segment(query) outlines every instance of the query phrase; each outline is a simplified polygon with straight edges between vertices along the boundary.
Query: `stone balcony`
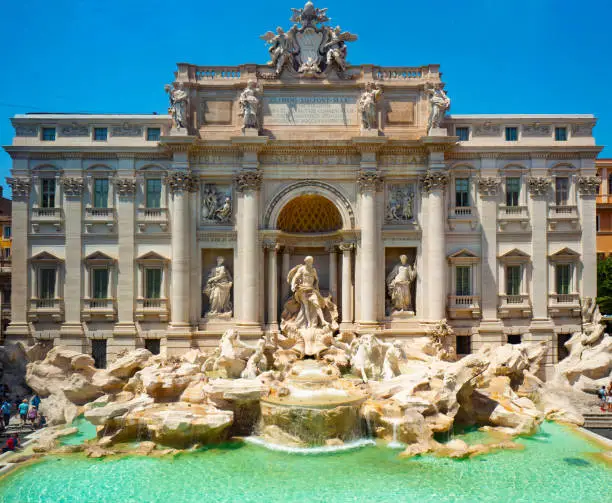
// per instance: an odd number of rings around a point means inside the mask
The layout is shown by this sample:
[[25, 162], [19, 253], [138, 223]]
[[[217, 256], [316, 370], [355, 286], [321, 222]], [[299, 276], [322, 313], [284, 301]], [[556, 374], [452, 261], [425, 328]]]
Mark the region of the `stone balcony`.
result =
[[502, 231], [524, 231], [529, 229], [530, 220], [527, 206], [500, 206], [498, 208], [498, 217], [497, 215], [499, 230]]
[[64, 220], [64, 216], [62, 208], [32, 208], [31, 213], [31, 220], [32, 230], [35, 234], [41, 231], [41, 226], [46, 226], [54, 228], [58, 232], [62, 230]]
[[83, 299], [82, 318], [83, 321], [90, 321], [93, 319], [112, 321], [116, 320], [116, 304], [114, 298], [107, 298], [95, 299], [89, 298], [91, 299]]
[[50, 320], [57, 322], [61, 322], [64, 317], [64, 299], [60, 298], [43, 299], [35, 298], [31, 298], [27, 315], [29, 321]]
[[481, 317], [480, 296], [470, 295], [462, 296], [450, 295], [448, 298], [448, 310], [449, 318], [453, 319], [470, 318], [476, 319]]
[[137, 208], [137, 218], [136, 222], [140, 233], [145, 232], [149, 229], [157, 229], [165, 233], [168, 229], [168, 212], [167, 208]]
[[471, 207], [454, 207], [449, 209], [448, 223], [449, 229], [452, 230], [474, 230], [478, 224], [478, 221], [476, 213], [476, 208], [469, 206]]
[[548, 210], [548, 218], [549, 230], [553, 231], [558, 230], [562, 231], [565, 230], [578, 230], [580, 226], [577, 206], [567, 205], [549, 205]]
[[549, 295], [549, 303], [548, 308], [550, 317], [571, 316], [580, 316], [581, 312], [580, 298], [580, 294], [576, 293], [568, 294], [558, 294], [554, 293]]
[[499, 303], [498, 312], [500, 318], [521, 318], [530, 317], [532, 313], [532, 308], [529, 296], [528, 294], [509, 295], [503, 294], [499, 296]]
[[94, 232], [98, 226], [104, 226], [110, 231], [114, 230], [116, 223], [116, 213], [114, 208], [86, 208], [84, 220], [85, 230], [88, 234]]
[[155, 298], [151, 299], [145, 298], [138, 298], [136, 302], [136, 307], [135, 316], [137, 320], [142, 321], [146, 319], [148, 320], [152, 320], [156, 319], [160, 321], [168, 321], [169, 317], [169, 301], [165, 298]]

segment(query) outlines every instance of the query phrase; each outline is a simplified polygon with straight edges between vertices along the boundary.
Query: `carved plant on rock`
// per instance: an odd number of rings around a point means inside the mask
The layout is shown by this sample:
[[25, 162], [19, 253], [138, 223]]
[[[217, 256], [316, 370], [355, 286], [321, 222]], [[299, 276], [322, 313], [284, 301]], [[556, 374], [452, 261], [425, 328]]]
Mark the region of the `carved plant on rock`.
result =
[[431, 340], [433, 351], [434, 349], [434, 355], [439, 357], [441, 360], [452, 361], [456, 360], [456, 354], [452, 342], [452, 337], [454, 336], [454, 332], [452, 328], [448, 323], [446, 319], [442, 319], [434, 324], [430, 329], [428, 334]]

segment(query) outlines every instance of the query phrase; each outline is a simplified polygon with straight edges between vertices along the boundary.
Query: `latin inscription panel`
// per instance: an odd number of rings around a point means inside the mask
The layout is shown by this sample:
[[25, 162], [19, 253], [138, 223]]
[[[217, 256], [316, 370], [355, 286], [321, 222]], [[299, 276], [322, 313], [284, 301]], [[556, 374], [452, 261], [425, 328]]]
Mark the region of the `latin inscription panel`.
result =
[[338, 95], [320, 95], [304, 96], [286, 95], [264, 97], [264, 124], [268, 126], [289, 125], [325, 125], [350, 126], [358, 124], [357, 101], [356, 96]]

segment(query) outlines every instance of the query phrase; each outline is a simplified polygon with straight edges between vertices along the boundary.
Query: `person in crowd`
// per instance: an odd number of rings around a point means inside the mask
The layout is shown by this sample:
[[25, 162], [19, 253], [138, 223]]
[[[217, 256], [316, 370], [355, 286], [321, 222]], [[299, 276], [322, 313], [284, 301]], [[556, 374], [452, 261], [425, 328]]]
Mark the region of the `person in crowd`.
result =
[[607, 391], [605, 385], [602, 385], [600, 389], [596, 392], [600, 400], [600, 408], [602, 412], [604, 412], [606, 408], [607, 402]]
[[30, 421], [32, 426], [34, 427], [34, 425], [37, 419], [38, 415], [38, 411], [36, 406], [32, 405], [29, 410], [28, 413], [27, 419]]
[[612, 412], [612, 382], [611, 380], [609, 387], [608, 385], [607, 394], [607, 400], [606, 398], [607, 404], [607, 410], [608, 412]]
[[38, 409], [40, 405], [41, 400], [39, 396], [36, 394], [32, 397], [31, 401], [31, 405], [37, 408]]
[[36, 419], [35, 428], [39, 429], [45, 427], [46, 425], [46, 420], [45, 416], [41, 413], [39, 412]]
[[0, 410], [2, 414], [5, 427], [9, 425], [11, 414], [12, 407], [8, 399], [5, 399], [0, 407]]
[[3, 453], [11, 451], [15, 451], [20, 445], [19, 437], [17, 433], [15, 433], [7, 439], [3, 448], [2, 449], [2, 453]]
[[18, 409], [21, 421], [22, 427], [26, 424], [29, 407], [28, 401], [27, 399], [23, 399], [23, 401], [19, 404]]

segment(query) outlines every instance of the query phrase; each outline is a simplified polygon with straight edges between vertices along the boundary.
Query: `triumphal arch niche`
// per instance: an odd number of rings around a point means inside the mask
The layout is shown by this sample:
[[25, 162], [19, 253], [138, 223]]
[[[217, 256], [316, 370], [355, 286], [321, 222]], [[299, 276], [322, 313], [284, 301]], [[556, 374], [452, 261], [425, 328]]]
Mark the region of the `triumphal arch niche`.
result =
[[266, 32], [261, 38], [269, 45], [269, 60], [263, 64], [247, 64], [234, 67], [210, 67], [179, 63], [174, 84], [167, 86], [173, 127], [161, 143], [172, 152], [175, 166], [197, 181], [197, 229], [194, 246], [199, 273], [186, 278], [180, 287], [195, 306], [188, 309], [199, 317], [197, 337], [215, 336], [228, 328], [237, 327], [245, 336], [271, 332], [288, 338], [300, 326], [324, 331], [299, 344], [319, 349], [329, 335], [344, 331], [378, 331], [392, 335], [421, 334], [446, 315], [446, 253], [444, 220], [444, 194], [447, 178], [444, 155], [457, 141], [440, 125], [451, 102], [444, 92], [438, 65], [386, 68], [373, 65], [351, 65], [348, 60], [350, 46], [358, 36], [328, 23], [327, 9], [318, 9], [310, 1], [301, 9], [293, 9], [290, 26]]

